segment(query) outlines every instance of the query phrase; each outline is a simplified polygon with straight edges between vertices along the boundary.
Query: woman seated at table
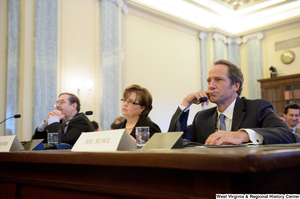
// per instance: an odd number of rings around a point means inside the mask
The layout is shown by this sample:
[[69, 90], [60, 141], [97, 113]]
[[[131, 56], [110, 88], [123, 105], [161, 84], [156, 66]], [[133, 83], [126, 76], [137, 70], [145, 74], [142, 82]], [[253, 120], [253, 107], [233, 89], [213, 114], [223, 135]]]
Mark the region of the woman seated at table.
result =
[[134, 84], [126, 88], [123, 94], [123, 99], [121, 99], [122, 103], [122, 114], [125, 116], [126, 120], [116, 125], [114, 129], [120, 129], [125, 128], [126, 132], [131, 135], [134, 142], [136, 142], [135, 127], [143, 127], [148, 126], [150, 133], [150, 137], [157, 132], [161, 132], [159, 126], [155, 123], [151, 121], [148, 115], [152, 109], [152, 97], [148, 90], [139, 86]]

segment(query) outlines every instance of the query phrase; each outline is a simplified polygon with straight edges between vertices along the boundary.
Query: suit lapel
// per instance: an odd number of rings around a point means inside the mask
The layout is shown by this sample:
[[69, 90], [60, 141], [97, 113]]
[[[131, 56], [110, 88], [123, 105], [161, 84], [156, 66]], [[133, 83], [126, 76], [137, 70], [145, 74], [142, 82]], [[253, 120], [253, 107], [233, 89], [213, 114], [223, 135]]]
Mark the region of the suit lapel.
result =
[[297, 128], [295, 130], [295, 134], [299, 135], [299, 132]]
[[80, 113], [78, 111], [69, 121], [68, 123], [67, 121], [67, 125], [74, 122], [73, 120], [72, 122], [73, 118], [74, 118], [78, 116], [79, 116]]
[[245, 107], [243, 99], [242, 99], [238, 97], [237, 96], [236, 101], [233, 114], [232, 126], [231, 130], [234, 131], [236, 131], [240, 129], [241, 125], [242, 122], [244, 118], [246, 113], [245, 112]]
[[212, 113], [214, 113], [210, 115], [207, 120], [207, 124], [206, 133], [207, 137], [216, 131], [217, 114], [217, 113], [216, 109], [216, 107]]

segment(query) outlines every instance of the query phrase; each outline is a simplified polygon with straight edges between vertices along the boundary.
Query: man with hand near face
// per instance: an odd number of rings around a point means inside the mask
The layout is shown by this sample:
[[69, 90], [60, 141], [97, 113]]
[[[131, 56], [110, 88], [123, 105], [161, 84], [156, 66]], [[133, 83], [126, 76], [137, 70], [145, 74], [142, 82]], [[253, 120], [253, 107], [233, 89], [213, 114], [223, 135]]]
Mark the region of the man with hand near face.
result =
[[82, 132], [93, 132], [94, 128], [92, 124], [89, 120], [84, 113], [79, 113], [80, 109], [80, 102], [78, 98], [74, 94], [68, 93], [61, 93], [56, 103], [56, 110], [51, 111], [48, 115], [47, 119], [41, 122], [41, 123], [37, 128], [31, 139], [44, 139], [43, 143], [47, 143], [47, 133], [59, 132], [59, 129], [62, 129], [61, 140], [62, 143], [67, 143], [73, 146], [77, 140]]
[[[172, 118], [168, 132], [177, 131], [176, 127], [179, 119], [180, 125], [179, 131], [184, 131], [183, 138], [187, 139], [194, 142], [198, 142], [207, 145], [217, 145], [240, 144], [250, 142], [256, 144], [267, 144], [290, 143], [295, 142], [295, 138], [290, 130], [284, 122], [278, 118], [274, 112], [273, 107], [268, 101], [259, 99], [255, 100], [249, 100], [243, 97], [241, 99], [239, 96], [241, 92], [244, 79], [241, 70], [231, 62], [226, 60], [217, 60], [209, 72], [207, 81], [208, 83], [208, 89], [205, 91], [200, 90], [185, 97]], [[202, 97], [207, 97], [209, 102], [215, 103], [218, 106], [198, 112], [194, 118], [193, 123], [187, 127], [187, 122], [189, 110], [183, 112], [178, 120], [177, 119], [182, 110], [195, 100], [198, 100]]]

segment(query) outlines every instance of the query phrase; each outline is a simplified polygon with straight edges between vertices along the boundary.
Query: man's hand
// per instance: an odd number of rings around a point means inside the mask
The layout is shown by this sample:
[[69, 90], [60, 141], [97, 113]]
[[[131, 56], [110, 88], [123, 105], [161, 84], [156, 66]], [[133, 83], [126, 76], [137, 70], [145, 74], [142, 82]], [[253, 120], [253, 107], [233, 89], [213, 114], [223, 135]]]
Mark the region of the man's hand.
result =
[[[198, 100], [202, 97], [206, 97], [208, 98], [208, 94], [213, 92], [211, 91], [207, 91], [209, 90], [205, 91], [200, 90], [196, 92], [190, 94], [185, 97], [181, 104], [182, 105], [186, 107], [191, 103], [196, 100]], [[206, 103], [208, 106], [209, 101], [210, 100], [207, 100]], [[203, 105], [204, 105], [204, 103], [200, 103]], [[198, 104], [199, 104], [199, 102], [195, 103]]]
[[238, 131], [231, 131], [229, 132], [227, 131], [220, 130], [214, 133], [209, 136], [205, 143], [205, 145], [223, 145], [238, 144], [242, 144], [243, 142], [247, 142], [250, 140], [249, 136], [247, 132], [242, 130]]
[[48, 125], [48, 118], [53, 117], [55, 117], [59, 119], [59, 120], [63, 120], [65, 116], [62, 112], [63, 111], [58, 110], [54, 110], [50, 112], [49, 113], [47, 119], [45, 121]]

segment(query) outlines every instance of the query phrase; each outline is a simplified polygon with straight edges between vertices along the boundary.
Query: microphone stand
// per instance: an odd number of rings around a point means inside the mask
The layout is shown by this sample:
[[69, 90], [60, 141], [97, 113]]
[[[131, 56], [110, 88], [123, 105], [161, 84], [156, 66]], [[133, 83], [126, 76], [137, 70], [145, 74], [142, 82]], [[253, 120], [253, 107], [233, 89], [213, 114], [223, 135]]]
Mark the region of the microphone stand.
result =
[[4, 120], [0, 123], [1, 124], [7, 120], [12, 118], [16, 118], [16, 119], [21, 117], [21, 115], [20, 114], [16, 114], [16, 115], [9, 117]]
[[[180, 120], [181, 114], [187, 110], [191, 105], [197, 102], [201, 103], [204, 102], [205, 102], [209, 99], [206, 97], [202, 97], [198, 100], [196, 100], [192, 102], [185, 108], [181, 111], [178, 117], [175, 121], [175, 125], [177, 120], [177, 129], [175, 130], [180, 131]], [[189, 144], [193, 142], [191, 142], [188, 140], [184, 139], [181, 137], [180, 137], [173, 147], [174, 148], [182, 148], [189, 145]], [[199, 145], [198, 143], [197, 145]]]
[[199, 103], [206, 102], [207, 101], [207, 97], [202, 97], [198, 100], [196, 100], [190, 103], [186, 108], [182, 110], [177, 119], [177, 129], [175, 130], [180, 131], [180, 120], [181, 114], [187, 110], [191, 105], [199, 101]]
[[[56, 149], [71, 149], [72, 147], [73, 146], [67, 143], [61, 143], [61, 134], [63, 133], [62, 130], [62, 125], [68, 122], [73, 119], [81, 116], [82, 115], [78, 115], [74, 117], [69, 119], [69, 120], [63, 122], [59, 127], [59, 132], [58, 130], [59, 136], [59, 141], [57, 145], [56, 144]], [[87, 111], [86, 110], [85, 115], [91, 115], [94, 113], [91, 111]]]
[[72, 145], [65, 143], [61, 143], [62, 126], [62, 125], [71, 120], [71, 119], [68, 120], [62, 123], [59, 127], [59, 132], [58, 130], [59, 136], [59, 141], [57, 145], [56, 144], [56, 149], [71, 149], [72, 147]]

